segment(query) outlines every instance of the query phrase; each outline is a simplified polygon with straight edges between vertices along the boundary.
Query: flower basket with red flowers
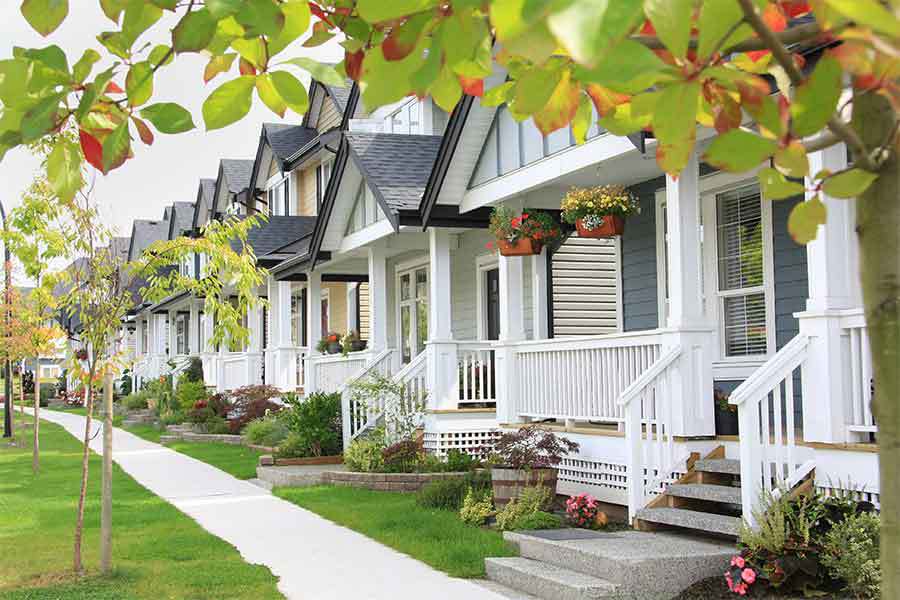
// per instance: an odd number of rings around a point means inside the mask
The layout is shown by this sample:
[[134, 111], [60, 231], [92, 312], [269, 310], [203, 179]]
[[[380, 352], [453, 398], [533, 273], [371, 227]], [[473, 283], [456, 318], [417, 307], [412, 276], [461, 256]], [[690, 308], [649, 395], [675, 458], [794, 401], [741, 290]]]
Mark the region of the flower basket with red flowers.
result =
[[319, 353], [337, 354], [342, 352], [341, 337], [339, 333], [330, 332], [318, 342], [316, 348]]
[[491, 213], [489, 229], [496, 239], [496, 243], [489, 243], [488, 248], [492, 249], [496, 247], [503, 256], [518, 256], [539, 254], [545, 245], [553, 244], [561, 235], [561, 228], [554, 218], [550, 214], [543, 211], [536, 211], [527, 209], [520, 215], [508, 206], [502, 204], [495, 207]]

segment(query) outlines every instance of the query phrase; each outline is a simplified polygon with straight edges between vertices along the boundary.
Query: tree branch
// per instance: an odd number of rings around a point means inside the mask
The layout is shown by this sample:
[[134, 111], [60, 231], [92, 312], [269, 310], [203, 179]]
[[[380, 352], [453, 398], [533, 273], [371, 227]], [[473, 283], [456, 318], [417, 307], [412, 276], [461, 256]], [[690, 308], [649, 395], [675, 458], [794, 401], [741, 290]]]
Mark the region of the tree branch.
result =
[[[813, 22], [795, 26], [778, 33], [771, 32], [781, 44], [790, 45], [814, 39], [823, 33], [818, 23]], [[761, 38], [752, 38], [726, 48], [727, 51], [736, 53], [771, 49]], [[659, 38], [655, 36], [636, 35], [629, 38], [652, 49], [665, 49], [665, 46]], [[690, 48], [696, 48], [698, 44], [697, 39], [691, 39]]]

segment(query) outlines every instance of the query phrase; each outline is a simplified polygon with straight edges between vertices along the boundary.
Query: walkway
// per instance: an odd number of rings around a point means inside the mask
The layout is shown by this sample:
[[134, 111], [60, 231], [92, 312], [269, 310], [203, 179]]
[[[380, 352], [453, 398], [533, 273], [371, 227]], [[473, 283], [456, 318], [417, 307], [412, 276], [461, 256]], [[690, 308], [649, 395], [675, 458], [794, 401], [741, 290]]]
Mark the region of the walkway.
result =
[[[236, 547], [247, 562], [266, 565], [279, 579], [278, 588], [290, 599], [317, 600], [388, 600], [462, 598], [468, 600], [503, 600], [500, 596], [473, 582], [452, 578], [420, 562], [353, 531], [330, 522], [309, 511], [273, 496], [263, 489], [234, 477], [205, 463], [143, 439], [117, 428], [114, 434], [114, 460], [137, 481], [193, 518], [207, 530]], [[45, 420], [59, 424], [79, 439], [83, 436], [85, 418], [74, 414], [45, 410], [40, 413]], [[98, 434], [90, 445], [94, 451], [101, 452], [103, 436]]]

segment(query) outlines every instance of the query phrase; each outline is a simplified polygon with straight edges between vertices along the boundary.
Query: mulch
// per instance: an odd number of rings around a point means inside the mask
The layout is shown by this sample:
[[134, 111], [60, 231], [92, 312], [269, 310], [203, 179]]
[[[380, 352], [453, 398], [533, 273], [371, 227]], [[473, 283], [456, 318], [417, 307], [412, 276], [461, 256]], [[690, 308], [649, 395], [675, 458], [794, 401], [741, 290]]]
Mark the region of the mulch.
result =
[[[755, 589], [752, 593], [742, 597], [729, 591], [723, 577], [714, 577], [698, 582], [681, 593], [675, 600], [735, 600], [739, 598], [749, 598], [765, 600], [805, 600], [802, 596], [774, 594], [771, 590]], [[822, 596], [816, 596], [816, 600], [847, 600], [853, 597], [848, 595], [827, 594]]]

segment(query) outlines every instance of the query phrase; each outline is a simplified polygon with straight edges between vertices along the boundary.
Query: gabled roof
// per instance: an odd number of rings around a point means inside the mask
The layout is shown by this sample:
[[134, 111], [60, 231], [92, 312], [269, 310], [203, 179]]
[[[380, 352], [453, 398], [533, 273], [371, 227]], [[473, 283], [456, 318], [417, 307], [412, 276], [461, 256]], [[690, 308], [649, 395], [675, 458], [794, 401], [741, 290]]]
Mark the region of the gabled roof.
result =
[[265, 123], [262, 128], [264, 137], [276, 158], [282, 162], [313, 140], [318, 134], [317, 130], [301, 125], [296, 125], [272, 123]]
[[[128, 255], [128, 260], [133, 261], [137, 259], [149, 245], [155, 241], [167, 239], [169, 223], [165, 220], [161, 221], [138, 219], [133, 222], [133, 226]], [[169, 208], [165, 211], [168, 212]]]
[[251, 176], [253, 169], [254, 161], [247, 159], [221, 159], [220, 163], [221, 173], [224, 181], [225, 187], [229, 192], [236, 194], [241, 192], [247, 189], [250, 183]]
[[[264, 261], [267, 256], [300, 239], [311, 234], [315, 226], [317, 218], [312, 216], [270, 216], [267, 221], [262, 222], [248, 231], [247, 242], [253, 249], [258, 261]], [[234, 251], [240, 251], [240, 243], [235, 239], [231, 244]]]
[[169, 224], [168, 239], [173, 239], [182, 235], [186, 232], [188, 232], [193, 228], [194, 203], [186, 202], [175, 202], [172, 206], [172, 217]]
[[204, 225], [206, 219], [213, 208], [213, 204], [215, 197], [216, 180], [209, 178], [202, 178], [199, 183], [196, 201], [194, 204], [194, 212], [192, 220], [192, 228], [195, 229]]
[[342, 113], [346, 113], [350, 98], [352, 89], [355, 83], [351, 78], [346, 78], [344, 87], [339, 87], [325, 84], [321, 84], [329, 95], [333, 98], [339, 109]]

